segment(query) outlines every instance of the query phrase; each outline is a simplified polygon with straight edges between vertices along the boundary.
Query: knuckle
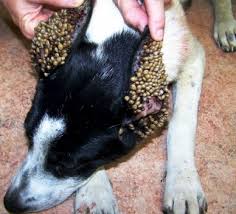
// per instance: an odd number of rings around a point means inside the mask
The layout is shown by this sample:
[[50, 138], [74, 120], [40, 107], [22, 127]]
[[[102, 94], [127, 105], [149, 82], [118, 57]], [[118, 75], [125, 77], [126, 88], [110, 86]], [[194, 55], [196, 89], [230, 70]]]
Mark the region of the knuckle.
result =
[[23, 16], [25, 17], [22, 17], [19, 21], [19, 27], [24, 35], [29, 39], [31, 39], [33, 35], [32, 36], [33, 32], [31, 32], [30, 26], [31, 26], [29, 21], [27, 17]]

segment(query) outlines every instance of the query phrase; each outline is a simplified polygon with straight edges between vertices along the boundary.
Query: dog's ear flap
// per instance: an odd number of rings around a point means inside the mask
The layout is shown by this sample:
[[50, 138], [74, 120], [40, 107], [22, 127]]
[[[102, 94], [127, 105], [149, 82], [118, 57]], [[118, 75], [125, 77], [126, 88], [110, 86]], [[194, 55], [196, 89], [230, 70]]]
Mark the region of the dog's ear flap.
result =
[[[142, 111], [135, 113], [135, 117], [133, 117], [131, 122], [135, 121], [141, 118], [143, 118], [149, 115], [157, 113], [161, 108], [162, 107], [162, 103], [158, 98], [153, 96], [153, 97], [150, 98], [145, 100], [141, 100], [141, 102], [143, 105]], [[140, 44], [139, 44], [137, 49], [133, 58], [132, 67], [131, 66], [132, 75], [135, 75], [139, 69], [142, 62], [141, 56], [143, 53], [143, 52], [145, 45], [149, 39], [150, 37], [150, 33], [148, 27], [145, 27], [145, 28], [141, 36], [142, 38]], [[132, 78], [131, 79], [130, 84], [132, 84], [135, 82], [132, 82]], [[129, 101], [132, 102], [130, 99], [131, 98], [132, 100], [132, 95], [131, 97], [129, 97]], [[132, 104], [128, 102], [130, 106]], [[138, 79], [137, 78], [137, 77], [133, 77], [134, 78]], [[129, 88], [132, 90], [132, 87]]]
[[77, 8], [63, 9], [56, 12], [45, 22], [41, 22], [35, 29], [35, 35], [32, 41], [32, 47], [30, 51], [33, 65], [41, 78], [47, 77], [51, 74], [61, 65], [65, 64], [69, 57], [70, 53], [73, 53], [73, 49], [77, 49], [79, 45], [83, 39], [90, 19], [91, 18], [93, 5], [92, 4], [93, 0], [86, 0], [81, 6]]
[[93, 1], [91, 0], [85, 0], [85, 1], [82, 5], [82, 6], [76, 9], [81, 15], [81, 16], [77, 21], [75, 31], [73, 37], [73, 43], [72, 48], [75, 47], [77, 47], [80, 43], [82, 39], [83, 39], [87, 28], [92, 14], [93, 6]]
[[147, 38], [150, 33], [149, 28], [147, 26], [143, 29], [145, 30], [141, 33], [141, 37], [140, 41], [141, 41], [138, 45], [134, 55], [133, 58], [133, 60], [131, 68], [132, 74], [136, 74], [135, 73], [137, 70], [140, 64], [140, 56], [143, 51], [144, 43], [145, 43]]

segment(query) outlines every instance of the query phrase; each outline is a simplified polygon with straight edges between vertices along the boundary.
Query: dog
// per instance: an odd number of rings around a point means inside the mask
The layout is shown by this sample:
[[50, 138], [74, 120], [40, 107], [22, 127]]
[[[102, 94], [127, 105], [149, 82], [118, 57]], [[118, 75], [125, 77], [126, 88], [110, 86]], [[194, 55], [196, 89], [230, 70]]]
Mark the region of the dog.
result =
[[[113, 194], [112, 188], [103, 166], [126, 154], [134, 148], [137, 143], [134, 133], [127, 129], [120, 139], [119, 130], [124, 121], [130, 120], [123, 98], [129, 86], [129, 80], [132, 74], [132, 60], [143, 37], [140, 33], [126, 25], [119, 11], [112, 0], [96, 0], [93, 4], [93, 10], [86, 32], [79, 35], [80, 39], [76, 39], [71, 52], [64, 65], [59, 66], [53, 74], [38, 80], [32, 106], [26, 118], [25, 123], [26, 134], [29, 140], [29, 150], [27, 156], [12, 181], [4, 198], [4, 203], [7, 210], [12, 213], [35, 212], [48, 209], [62, 202], [77, 190], [75, 209], [80, 210], [86, 205], [86, 213], [105, 213], [109, 214], [118, 213], [117, 203]], [[162, 47], [163, 57], [168, 83], [173, 85], [173, 112], [168, 126], [167, 143], [168, 156], [166, 182], [163, 207], [165, 213], [205, 213], [207, 209], [207, 204], [194, 161], [194, 149], [198, 108], [205, 63], [204, 49], [193, 35], [188, 27], [183, 9], [178, 0], [173, 0], [166, 9], [165, 13], [166, 19], [165, 34]]]
[[[223, 0], [225, 1], [217, 0], [211, 0], [213, 6], [215, 18], [214, 16], [214, 37], [215, 41], [219, 48], [226, 52], [232, 52], [236, 51], [236, 21], [233, 14], [231, 0]], [[186, 8], [190, 5], [191, 1], [192, 0], [180, 0], [180, 1], [185, 7]]]

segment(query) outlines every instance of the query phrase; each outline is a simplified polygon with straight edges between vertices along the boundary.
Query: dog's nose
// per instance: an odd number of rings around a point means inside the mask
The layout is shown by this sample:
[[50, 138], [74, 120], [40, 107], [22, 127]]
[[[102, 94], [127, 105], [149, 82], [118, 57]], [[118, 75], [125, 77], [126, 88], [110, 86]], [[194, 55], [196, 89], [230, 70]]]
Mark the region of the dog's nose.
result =
[[7, 192], [5, 196], [4, 197], [4, 205], [8, 212], [9, 211], [11, 213], [17, 214], [26, 212], [28, 208], [27, 208], [25, 204], [22, 200], [20, 196], [15, 192]]

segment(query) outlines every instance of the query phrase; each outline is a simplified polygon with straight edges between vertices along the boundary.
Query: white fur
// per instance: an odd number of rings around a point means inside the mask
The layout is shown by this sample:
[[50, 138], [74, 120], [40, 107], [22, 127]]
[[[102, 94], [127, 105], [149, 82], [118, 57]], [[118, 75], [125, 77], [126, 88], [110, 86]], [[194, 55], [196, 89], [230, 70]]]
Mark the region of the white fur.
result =
[[206, 202], [195, 165], [194, 160], [194, 155], [195, 139], [197, 120], [198, 104], [201, 91], [201, 87], [204, 70], [205, 58], [203, 49], [196, 41], [194, 46], [192, 47], [194, 51], [187, 61], [187, 62], [183, 67], [182, 73], [178, 77], [178, 79], [174, 87], [174, 94], [175, 92], [174, 101], [173, 114], [169, 124], [167, 143], [168, 156], [166, 186], [165, 190], [164, 205], [165, 209], [172, 211], [175, 213], [185, 213], [187, 203], [191, 214], [195, 214], [199, 213], [199, 206], [204, 210], [206, 205]]
[[44, 162], [48, 147], [52, 140], [56, 139], [59, 136], [65, 131], [65, 123], [63, 119], [61, 118], [53, 118], [48, 116], [48, 114], [45, 114], [37, 127], [33, 137], [33, 149], [29, 151], [29, 152], [26, 159], [23, 164], [22, 167], [17, 174], [16, 178], [14, 180], [14, 185], [12, 186], [18, 186], [20, 183], [22, 179], [22, 175], [27, 171], [33, 170], [32, 169], [36, 166], [37, 166], [41, 168], [44, 163]]
[[118, 10], [112, 0], [96, 0], [94, 5], [93, 12], [88, 28], [86, 32], [86, 35], [89, 41], [91, 41], [97, 44], [101, 44], [106, 40], [115, 34], [118, 33], [122, 32], [123, 30], [127, 30], [135, 33], [135, 31], [128, 27], [124, 22], [123, 18]]
[[112, 187], [106, 173], [104, 169], [101, 169], [94, 173], [94, 175], [92, 176], [87, 184], [81, 187], [76, 195], [75, 206], [75, 213], [83, 213], [87, 210], [91, 211], [88, 213], [104, 214], [102, 213], [111, 214], [118, 214], [118, 206], [114, 195], [112, 189]]
[[33, 140], [34, 144], [34, 146], [36, 146], [38, 147], [43, 144], [48, 143], [52, 140], [61, 135], [65, 130], [65, 128], [66, 126], [63, 118], [53, 118], [48, 116], [50, 115], [46, 114], [45, 114], [40, 122], [40, 123], [34, 134]]
[[29, 152], [29, 155], [31, 159], [32, 160], [28, 162], [36, 162], [39, 164], [43, 164], [47, 150], [51, 143], [51, 142], [64, 133], [66, 126], [63, 118], [53, 118], [48, 116], [50, 115], [46, 114], [45, 114], [39, 124], [38, 127], [35, 132], [33, 138], [33, 146], [34, 146], [33, 150]]
[[[25, 187], [21, 191], [21, 200], [26, 202], [22, 203], [27, 205], [30, 207], [34, 207], [34, 211], [50, 208], [51, 204], [55, 205], [62, 202], [67, 198], [78, 188], [83, 185], [85, 181], [78, 178], [58, 179], [45, 170], [44, 166], [46, 155], [47, 157], [48, 148], [53, 141], [54, 140], [65, 132], [66, 126], [65, 122], [63, 118], [53, 118], [46, 114], [45, 114], [39, 124], [34, 134], [33, 139], [33, 149], [30, 150], [26, 158], [21, 167], [18, 171], [14, 179], [12, 180], [11, 185], [9, 192], [13, 192], [22, 186], [22, 182], [25, 182]], [[31, 198], [35, 198], [38, 200], [28, 202], [27, 200]]]
[[181, 67], [184, 63], [187, 55], [188, 53], [187, 48], [189, 44], [188, 38], [190, 33], [189, 29], [187, 28], [186, 19], [183, 11], [181, 6], [178, 2], [174, 2], [171, 7], [166, 10], [165, 13], [165, 20], [166, 18], [165, 25], [164, 36], [162, 49], [163, 55], [163, 60], [165, 67], [166, 72], [168, 76], [168, 81], [170, 82], [175, 81], [181, 69]]

